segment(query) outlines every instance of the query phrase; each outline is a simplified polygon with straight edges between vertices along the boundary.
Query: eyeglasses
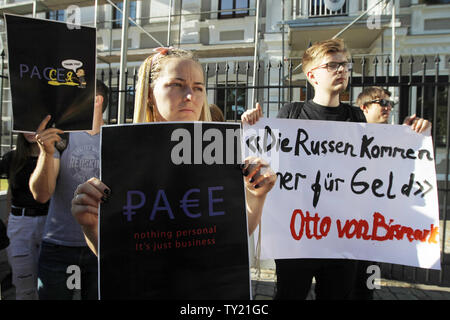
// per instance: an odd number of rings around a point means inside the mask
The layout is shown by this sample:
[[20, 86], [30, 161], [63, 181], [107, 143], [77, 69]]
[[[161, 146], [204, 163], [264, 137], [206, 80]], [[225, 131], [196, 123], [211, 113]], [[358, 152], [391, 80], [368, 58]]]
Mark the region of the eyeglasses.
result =
[[394, 103], [394, 102], [389, 100], [383, 99], [375, 99], [370, 101], [365, 104], [366, 105], [374, 103], [378, 104], [382, 107], [393, 107]]
[[344, 61], [346, 62], [329, 62], [322, 65], [317, 66], [310, 70], [310, 72], [316, 69], [321, 68], [326, 68], [328, 72], [334, 72], [340, 69], [340, 67], [347, 71], [352, 69], [352, 63], [348, 62]]

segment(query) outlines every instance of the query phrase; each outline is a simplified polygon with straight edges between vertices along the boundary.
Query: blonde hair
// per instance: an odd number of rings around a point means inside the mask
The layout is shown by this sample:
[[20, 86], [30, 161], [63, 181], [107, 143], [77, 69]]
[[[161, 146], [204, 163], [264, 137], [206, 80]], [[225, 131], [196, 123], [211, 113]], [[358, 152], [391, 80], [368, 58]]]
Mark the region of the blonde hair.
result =
[[[139, 68], [138, 77], [136, 88], [135, 105], [134, 110], [133, 123], [156, 122], [154, 107], [148, 98], [149, 94], [149, 89], [154, 87], [155, 82], [159, 77], [164, 65], [171, 59], [175, 58], [192, 60], [197, 63], [203, 72], [203, 69], [198, 61], [193, 56], [192, 52], [176, 48], [158, 48], [162, 50], [153, 54], [146, 58]], [[206, 93], [205, 98], [202, 108], [199, 121], [211, 121], [211, 116], [207, 100]]]
[[345, 45], [342, 39], [337, 38], [335, 39], [331, 39], [318, 42], [314, 44], [304, 52], [302, 60], [302, 68], [305, 75], [310, 69], [314, 67], [315, 63], [319, 60], [323, 59], [327, 54], [342, 53], [348, 56], [346, 57], [350, 59], [350, 54]]
[[391, 96], [391, 92], [386, 89], [379, 87], [374, 86], [372, 87], [368, 87], [363, 90], [358, 96], [356, 102], [357, 106], [365, 105], [369, 102], [373, 100], [380, 99], [384, 96], [383, 95]]

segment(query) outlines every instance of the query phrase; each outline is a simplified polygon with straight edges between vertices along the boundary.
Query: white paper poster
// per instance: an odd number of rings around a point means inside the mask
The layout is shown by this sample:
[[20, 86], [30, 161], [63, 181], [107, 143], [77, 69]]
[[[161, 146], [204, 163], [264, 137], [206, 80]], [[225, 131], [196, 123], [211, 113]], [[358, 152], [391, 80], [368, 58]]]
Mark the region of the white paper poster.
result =
[[276, 184], [267, 197], [260, 227], [262, 232], [261, 259], [304, 258], [344, 258], [393, 263], [427, 268], [440, 269], [439, 215], [435, 166], [432, 140], [429, 134], [418, 134], [406, 126], [340, 122], [281, 119], [261, 119], [255, 126], [244, 126], [243, 148], [245, 156], [255, 155], [266, 159], [278, 176]]

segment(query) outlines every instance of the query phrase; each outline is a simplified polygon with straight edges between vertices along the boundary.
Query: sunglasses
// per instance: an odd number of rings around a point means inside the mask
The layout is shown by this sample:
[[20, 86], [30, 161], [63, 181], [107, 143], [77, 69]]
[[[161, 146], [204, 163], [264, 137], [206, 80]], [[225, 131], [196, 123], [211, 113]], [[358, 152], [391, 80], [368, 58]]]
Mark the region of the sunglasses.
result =
[[370, 101], [365, 104], [366, 105], [374, 103], [378, 104], [382, 107], [393, 107], [394, 103], [394, 102], [389, 100], [383, 99], [375, 99]]
[[352, 69], [352, 65], [354, 65], [350, 62], [345, 62], [329, 62], [325, 64], [317, 66], [310, 70], [310, 72], [319, 68], [326, 68], [328, 72], [334, 72], [340, 69], [340, 67], [347, 71]]

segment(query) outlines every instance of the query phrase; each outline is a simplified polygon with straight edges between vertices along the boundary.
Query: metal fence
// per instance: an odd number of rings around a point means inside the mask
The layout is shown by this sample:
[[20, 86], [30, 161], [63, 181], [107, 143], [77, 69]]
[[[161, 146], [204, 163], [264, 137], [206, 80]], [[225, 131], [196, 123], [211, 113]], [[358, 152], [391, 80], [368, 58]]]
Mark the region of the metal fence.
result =
[[[388, 88], [398, 100], [395, 110], [394, 122], [399, 123], [408, 115], [414, 113], [433, 122], [432, 133], [435, 151], [441, 226], [442, 272], [389, 264], [382, 264], [383, 277], [425, 283], [450, 284], [450, 240], [447, 240], [449, 181], [449, 128], [450, 124], [449, 69], [450, 61], [441, 61], [440, 57], [419, 56], [400, 57], [394, 64], [388, 55], [366, 55], [352, 57], [353, 66], [347, 90], [340, 96], [342, 101], [354, 103], [357, 95], [364, 87], [374, 85]], [[299, 69], [300, 59], [290, 59], [282, 63], [260, 62], [255, 66], [249, 61], [238, 61], [204, 64], [208, 100], [221, 108], [227, 121], [239, 121], [241, 114], [253, 105], [251, 97], [253, 93], [262, 106], [267, 117], [274, 117], [283, 104], [293, 101], [303, 101], [313, 97], [313, 88], [306, 82]], [[117, 70], [108, 69], [100, 71], [97, 78], [102, 80], [110, 89], [109, 105], [105, 121], [110, 124], [118, 123], [118, 86], [120, 75]], [[132, 122], [135, 90], [137, 79], [137, 69], [126, 70], [126, 91], [125, 122]], [[256, 78], [253, 82], [253, 66], [256, 67]], [[5, 78], [2, 74], [2, 85]], [[13, 134], [10, 140], [13, 145]], [[447, 73], [441, 76], [443, 70]]]

